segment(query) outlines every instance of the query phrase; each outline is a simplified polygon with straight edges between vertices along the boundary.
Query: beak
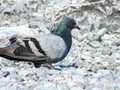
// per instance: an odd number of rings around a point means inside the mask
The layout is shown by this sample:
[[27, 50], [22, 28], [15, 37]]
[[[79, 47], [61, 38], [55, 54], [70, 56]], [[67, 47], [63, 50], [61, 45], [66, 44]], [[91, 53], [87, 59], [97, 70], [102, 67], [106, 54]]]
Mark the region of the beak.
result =
[[77, 29], [80, 30], [80, 27], [78, 26], [73, 27]]

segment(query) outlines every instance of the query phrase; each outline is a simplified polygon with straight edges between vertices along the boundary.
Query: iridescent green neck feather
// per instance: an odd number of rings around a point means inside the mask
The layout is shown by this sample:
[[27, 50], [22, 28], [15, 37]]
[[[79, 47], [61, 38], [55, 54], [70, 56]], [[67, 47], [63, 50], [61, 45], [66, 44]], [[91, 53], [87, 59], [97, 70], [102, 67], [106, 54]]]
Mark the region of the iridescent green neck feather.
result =
[[59, 26], [56, 31], [57, 34], [60, 35], [58, 34], [63, 34], [66, 29], [66, 26]]

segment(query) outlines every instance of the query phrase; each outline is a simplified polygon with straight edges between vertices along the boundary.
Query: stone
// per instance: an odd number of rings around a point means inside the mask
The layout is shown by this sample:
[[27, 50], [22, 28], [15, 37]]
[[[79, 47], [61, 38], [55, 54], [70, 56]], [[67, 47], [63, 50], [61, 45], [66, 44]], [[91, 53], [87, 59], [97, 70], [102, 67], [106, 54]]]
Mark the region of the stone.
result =
[[98, 88], [94, 88], [91, 90], [103, 90], [99, 88]]
[[111, 56], [112, 57], [116, 59], [116, 60], [120, 60], [120, 53], [116, 52], [113, 52]]
[[1, 78], [0, 81], [3, 83], [0, 83], [0, 87], [4, 87], [9, 84], [10, 80], [10, 77], [4, 77], [6, 78]]
[[99, 41], [92, 41], [90, 44], [91, 46], [95, 48], [99, 48], [102, 47], [102, 46]]
[[103, 28], [99, 30], [97, 34], [98, 36], [102, 36], [107, 33], [108, 30], [105, 28]]
[[24, 5], [20, 4], [15, 4], [11, 7], [11, 11], [15, 13], [21, 13], [25, 12], [26, 9], [25, 9]]
[[58, 83], [57, 88], [59, 90], [70, 90], [68, 86], [63, 84], [61, 84], [59, 85]]
[[14, 61], [9, 60], [4, 58], [2, 58], [2, 60], [0, 62], [4, 65], [6, 66], [10, 66], [14, 64]]
[[120, 87], [116, 86], [115, 85], [114, 90], [120, 90]]
[[22, 68], [19, 72], [20, 77], [21, 76], [25, 76], [24, 77], [28, 75], [29, 74], [31, 73], [27, 70]]
[[84, 90], [84, 89], [78, 86], [77, 87], [73, 87], [69, 90]]

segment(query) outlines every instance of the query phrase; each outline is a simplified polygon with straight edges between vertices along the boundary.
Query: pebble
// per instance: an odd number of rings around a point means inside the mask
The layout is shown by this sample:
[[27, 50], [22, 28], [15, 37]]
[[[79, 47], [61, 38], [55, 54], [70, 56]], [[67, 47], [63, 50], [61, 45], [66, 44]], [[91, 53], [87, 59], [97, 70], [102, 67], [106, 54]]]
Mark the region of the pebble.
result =
[[120, 87], [116, 86], [115, 85], [114, 90], [120, 90]]
[[14, 63], [14, 61], [11, 61], [7, 59], [3, 58], [2, 57], [0, 61], [3, 65], [8, 66], [12, 66]]
[[113, 52], [111, 56], [112, 57], [116, 59], [116, 60], [120, 60], [120, 53], [116, 52]]
[[3, 83], [0, 83], [0, 87], [4, 87], [9, 84], [10, 78], [11, 77], [4, 77], [6, 78], [1, 78], [0, 81]]
[[68, 82], [67, 84], [69, 88], [70, 88], [74, 87], [78, 85], [78, 83], [74, 82]]
[[98, 36], [102, 36], [107, 33], [108, 30], [106, 28], [102, 28], [102, 30], [101, 28], [97, 34]]
[[83, 53], [81, 55], [82, 60], [83, 59], [88, 60], [92, 60], [93, 56], [92, 58], [92, 55], [87, 55]]
[[83, 88], [79, 87], [73, 87], [69, 90], [85, 90]]
[[57, 87], [59, 87], [56, 89], [61, 90], [70, 90], [68, 86], [63, 84], [60, 84], [59, 86], [59, 83]]
[[11, 7], [11, 11], [15, 13], [18, 12], [16, 13], [21, 13], [25, 12], [25, 8], [24, 5], [16, 4], [15, 4]]
[[99, 41], [93, 41], [89, 44], [93, 47], [96, 48], [102, 47], [102, 46]]
[[21, 76], [25, 76], [24, 77], [28, 75], [29, 74], [31, 73], [29, 71], [22, 68], [19, 72], [20, 77]]
[[94, 88], [91, 90], [102, 90], [99, 88]]
[[7, 77], [10, 73], [11, 72], [5, 72], [3, 76], [3, 77]]

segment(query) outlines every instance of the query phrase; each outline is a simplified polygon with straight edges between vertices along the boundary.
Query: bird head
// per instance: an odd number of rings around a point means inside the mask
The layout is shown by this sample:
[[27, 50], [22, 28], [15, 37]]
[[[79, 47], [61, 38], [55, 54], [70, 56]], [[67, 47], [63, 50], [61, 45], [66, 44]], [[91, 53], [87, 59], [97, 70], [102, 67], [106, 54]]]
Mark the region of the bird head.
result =
[[59, 35], [63, 34], [64, 32], [65, 34], [65, 31], [71, 32], [70, 31], [75, 28], [80, 29], [76, 24], [76, 22], [73, 18], [69, 18], [67, 17], [63, 19], [55, 32]]
[[75, 28], [79, 30], [81, 29], [76, 25], [76, 21], [72, 18], [66, 18], [62, 21], [65, 21], [65, 24], [67, 28], [71, 30]]

